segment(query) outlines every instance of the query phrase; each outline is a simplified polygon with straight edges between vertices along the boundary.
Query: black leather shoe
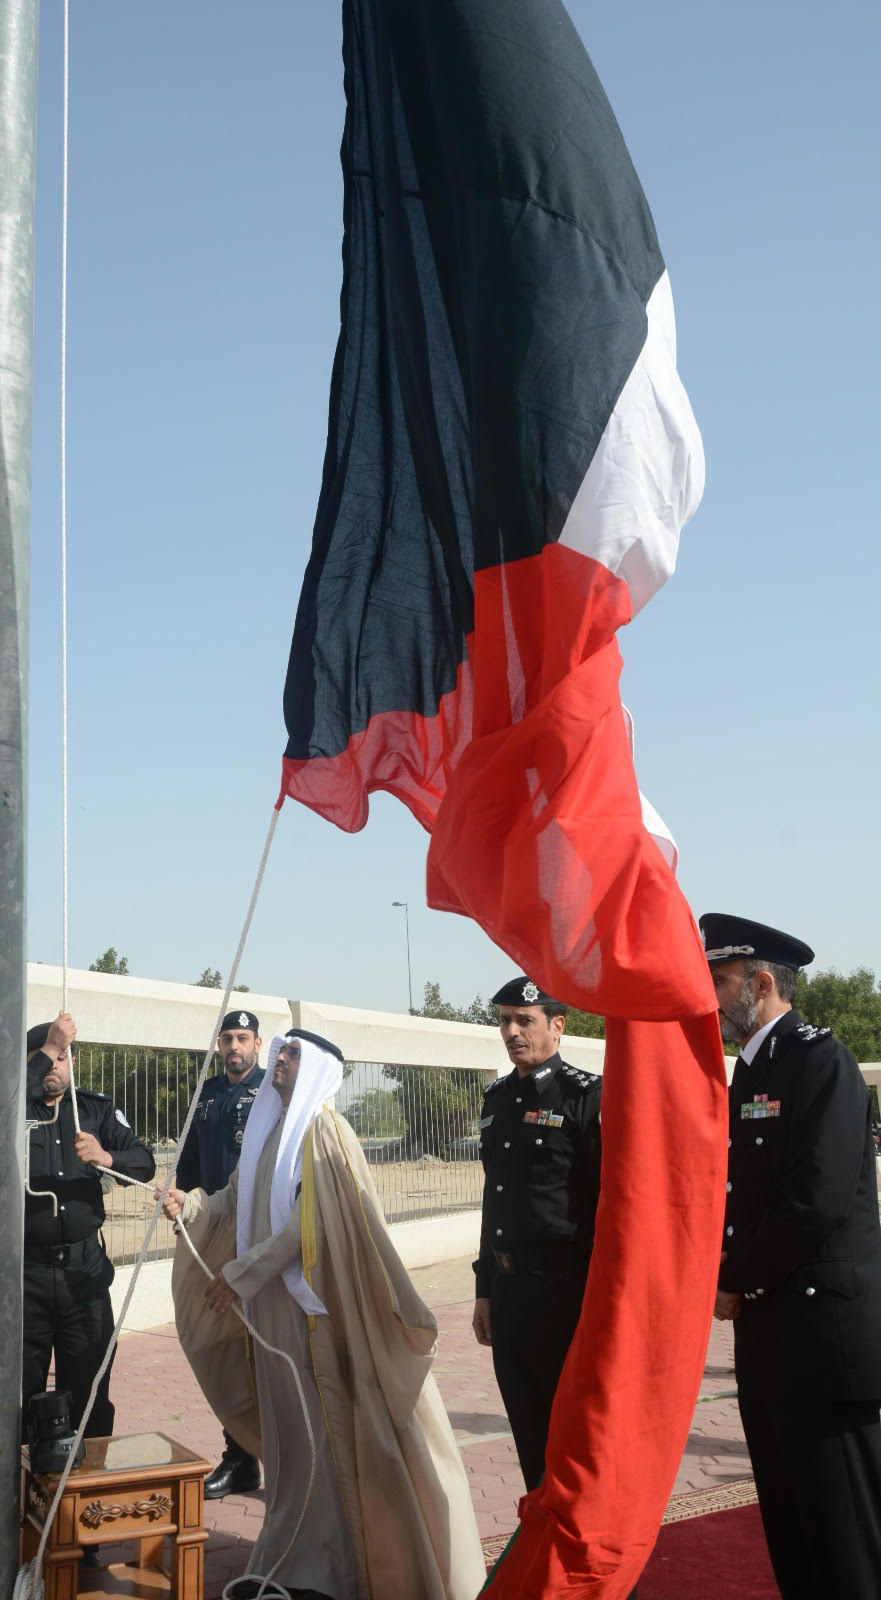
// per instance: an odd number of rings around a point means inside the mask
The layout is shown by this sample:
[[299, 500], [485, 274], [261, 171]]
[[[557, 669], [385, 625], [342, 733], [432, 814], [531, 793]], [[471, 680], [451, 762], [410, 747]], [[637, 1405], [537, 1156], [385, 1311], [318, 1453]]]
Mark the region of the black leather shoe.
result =
[[204, 1479], [204, 1496], [207, 1500], [223, 1498], [232, 1493], [248, 1493], [260, 1489], [260, 1469], [258, 1459], [244, 1452], [235, 1454], [225, 1451], [218, 1466]]

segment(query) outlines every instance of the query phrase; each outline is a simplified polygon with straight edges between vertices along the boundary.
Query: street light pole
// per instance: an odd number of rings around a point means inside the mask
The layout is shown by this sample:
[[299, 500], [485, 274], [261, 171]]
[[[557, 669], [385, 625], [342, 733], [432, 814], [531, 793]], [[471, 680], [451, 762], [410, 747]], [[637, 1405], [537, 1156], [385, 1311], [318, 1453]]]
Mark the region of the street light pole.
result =
[[408, 902], [397, 900], [391, 903], [394, 907], [403, 908], [405, 911], [405, 930], [407, 954], [408, 982], [409, 1010], [412, 1015], [413, 1007], [411, 965], [409, 929]]

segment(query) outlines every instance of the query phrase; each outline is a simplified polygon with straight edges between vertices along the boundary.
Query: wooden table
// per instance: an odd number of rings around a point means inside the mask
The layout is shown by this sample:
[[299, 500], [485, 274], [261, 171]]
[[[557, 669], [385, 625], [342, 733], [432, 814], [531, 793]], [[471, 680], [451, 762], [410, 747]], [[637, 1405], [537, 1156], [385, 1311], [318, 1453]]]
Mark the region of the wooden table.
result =
[[[87, 1440], [84, 1462], [69, 1475], [49, 1536], [44, 1562], [45, 1600], [105, 1600], [109, 1596], [128, 1596], [151, 1600], [202, 1600], [204, 1575], [203, 1478], [211, 1464], [162, 1433], [149, 1433]], [[32, 1475], [26, 1446], [22, 1450], [22, 1561], [34, 1557], [59, 1477]], [[118, 1563], [102, 1568], [78, 1568], [79, 1559], [87, 1547], [132, 1539], [137, 1549], [135, 1564]], [[167, 1568], [163, 1559], [165, 1539], [170, 1538], [170, 1558]]]

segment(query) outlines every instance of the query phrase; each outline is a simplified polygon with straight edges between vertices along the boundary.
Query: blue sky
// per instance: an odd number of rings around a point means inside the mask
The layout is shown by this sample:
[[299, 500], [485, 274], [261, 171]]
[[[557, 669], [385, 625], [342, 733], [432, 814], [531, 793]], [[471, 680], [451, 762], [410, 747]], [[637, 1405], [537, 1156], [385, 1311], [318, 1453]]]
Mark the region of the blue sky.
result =
[[[227, 969], [235, 948], [280, 776], [283, 677], [320, 480], [340, 290], [342, 86], [339, 7], [324, 0], [156, 0], [148, 7], [73, 0], [71, 31], [69, 298], [70, 960], [83, 966], [113, 943], [139, 975], [191, 982], [206, 965]], [[570, 9], [609, 95], [652, 207], [676, 300], [680, 367], [704, 436], [709, 477], [702, 507], [683, 537], [678, 575], [621, 636], [640, 783], [679, 839], [682, 885], [693, 907], [754, 915], [807, 938], [823, 966], [880, 968], [878, 830], [879, 233], [877, 198], [879, 11], [869, 0], [845, 0], [835, 8], [747, 0], [734, 11], [702, 0], [572, 2]], [[414, 988], [433, 978], [454, 1001], [493, 992], [512, 966], [475, 926], [424, 907], [425, 834], [398, 803], [377, 795], [364, 833], [350, 837], [287, 802], [240, 976], [257, 990], [369, 1007], [405, 1009], [407, 997], [402, 899], [409, 902]], [[61, 959], [58, 423], [61, 3], [43, 0], [40, 55], [32, 607], [29, 958]]]

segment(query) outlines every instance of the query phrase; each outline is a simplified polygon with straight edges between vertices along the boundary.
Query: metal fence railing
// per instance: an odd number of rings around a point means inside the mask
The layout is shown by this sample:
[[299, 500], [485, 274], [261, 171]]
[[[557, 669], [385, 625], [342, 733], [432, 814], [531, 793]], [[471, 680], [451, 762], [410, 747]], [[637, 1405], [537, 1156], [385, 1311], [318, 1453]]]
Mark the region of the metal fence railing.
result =
[[[448, 1215], [481, 1206], [482, 1173], [478, 1152], [479, 1111], [484, 1088], [493, 1075], [477, 1069], [349, 1062], [336, 1103], [360, 1140], [389, 1223]], [[76, 1083], [108, 1094], [137, 1134], [151, 1147], [157, 1162], [157, 1179], [163, 1180], [175, 1150], [204, 1057], [194, 1052], [77, 1044], [76, 1051]], [[132, 1263], [140, 1252], [151, 1208], [145, 1192], [105, 1180], [106, 1244], [116, 1265]], [[149, 1259], [161, 1259], [174, 1253], [174, 1235], [163, 1218], [154, 1235]]]
[[389, 1223], [446, 1215], [481, 1206], [482, 1172], [478, 1151], [478, 1124], [483, 1091], [493, 1075], [476, 1069], [375, 1064], [354, 1062], [346, 1065], [346, 1075], [337, 1099], [338, 1108], [351, 1123], [362, 1146]]

